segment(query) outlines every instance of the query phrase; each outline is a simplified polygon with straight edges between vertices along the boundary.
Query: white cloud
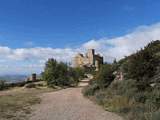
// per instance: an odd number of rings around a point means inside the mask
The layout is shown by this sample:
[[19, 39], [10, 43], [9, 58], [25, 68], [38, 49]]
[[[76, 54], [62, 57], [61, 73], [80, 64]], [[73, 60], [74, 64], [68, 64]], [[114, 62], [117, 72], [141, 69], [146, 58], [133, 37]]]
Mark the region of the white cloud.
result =
[[55, 49], [51, 48], [44, 48], [40, 47], [32, 48], [23, 48], [13, 49], [6, 47], [2, 47], [1, 45], [0, 50], [0, 74], [5, 74], [16, 73], [14, 74], [21, 73], [26, 73], [30, 74], [33, 72], [37, 72], [39, 73], [43, 69], [45, 62], [48, 58], [54, 58], [59, 61], [70, 62], [72, 57], [77, 53], [73, 50], [69, 48], [59, 49], [60, 48]]
[[[87, 43], [88, 48], [91, 48], [93, 45], [94, 42], [94, 46], [98, 46], [97, 50], [102, 53], [106, 58], [109, 57], [113, 57], [117, 59], [120, 59], [124, 57], [125, 56], [130, 55], [130, 54], [135, 52], [141, 48], [142, 48], [150, 42], [154, 40], [160, 40], [160, 23], [155, 24], [150, 26], [140, 26], [134, 30], [134, 31], [126, 35], [110, 39], [104, 38], [105, 39], [96, 40], [92, 40], [88, 42]], [[84, 45], [85, 47], [85, 44]], [[107, 62], [107, 59], [106, 60]]]
[[10, 54], [11, 51], [10, 48], [6, 47], [0, 46], [0, 56], [4, 56]]
[[[14, 49], [4, 46], [0, 46], [0, 55], [1, 63], [5, 64], [6, 66], [9, 64], [9, 66], [8, 71], [11, 71], [13, 68], [13, 72], [22, 71], [23, 68], [25, 72], [28, 71], [38, 71], [44, 67], [44, 62], [49, 58], [54, 58], [58, 60], [58, 61], [71, 62], [72, 59], [74, 55], [78, 52], [83, 52], [87, 49], [91, 49], [92, 48], [96, 49], [96, 51], [100, 53], [104, 56], [106, 62], [107, 61], [112, 61], [114, 58], [119, 59], [123, 58], [123, 57], [131, 54], [143, 47], [153, 40], [155, 40], [160, 39], [160, 23], [159, 23], [148, 26], [140, 26], [135, 29], [130, 33], [123, 36], [113, 38], [109, 39], [108, 38], [104, 38], [97, 40], [91, 40], [83, 44], [78, 48], [74, 49], [75, 48], [63, 48], [65, 49], [57, 48], [45, 48], [41, 47], [27, 48], [20, 48]], [[18, 64], [10, 64], [8, 63], [12, 62], [17, 63], [21, 62], [22, 63], [28, 61], [25, 65], [25, 67], [21, 65]], [[3, 69], [2, 72], [7, 71], [7, 67], [6, 70], [4, 70], [2, 66], [0, 69]], [[33, 67], [34, 63], [36, 65]]]
[[60, 49], [56, 48], [58, 49], [48, 48], [37, 47], [35, 48], [24, 48], [14, 49], [10, 49], [11, 53], [10, 51], [9, 54], [6, 54], [6, 58], [14, 60], [38, 60], [42, 61], [40, 60], [45, 60], [49, 58], [54, 58], [60, 61], [69, 61], [71, 57], [75, 54], [74, 50], [70, 49], [71, 48]]
[[82, 47], [86, 48], [87, 49], [99, 49], [97, 48], [101, 47], [101, 41], [97, 42], [96, 40], [91, 40], [87, 42], [82, 45]]

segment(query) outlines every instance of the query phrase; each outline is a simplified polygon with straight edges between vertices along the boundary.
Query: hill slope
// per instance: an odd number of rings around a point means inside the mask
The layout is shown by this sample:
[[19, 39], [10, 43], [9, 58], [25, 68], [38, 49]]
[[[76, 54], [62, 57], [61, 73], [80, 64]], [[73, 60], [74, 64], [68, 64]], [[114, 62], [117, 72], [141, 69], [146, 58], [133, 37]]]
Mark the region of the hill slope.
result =
[[139, 51], [129, 56], [128, 56], [121, 60], [117, 62], [116, 61], [112, 64], [106, 64], [102, 66], [99, 72], [95, 74], [94, 81], [90, 83], [90, 85], [84, 89], [84, 95], [88, 96], [88, 97], [92, 96], [97, 103], [103, 106], [106, 110], [116, 112], [120, 114], [129, 120], [159, 120], [160, 118], [160, 41], [158, 40], [150, 43], [145, 47]]

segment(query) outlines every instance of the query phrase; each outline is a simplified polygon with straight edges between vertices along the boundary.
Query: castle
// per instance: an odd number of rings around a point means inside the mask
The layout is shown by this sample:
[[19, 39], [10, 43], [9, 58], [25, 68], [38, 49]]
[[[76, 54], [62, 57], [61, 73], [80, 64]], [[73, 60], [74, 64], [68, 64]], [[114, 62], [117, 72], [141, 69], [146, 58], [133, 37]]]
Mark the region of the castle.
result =
[[74, 61], [74, 66], [77, 67], [84, 67], [91, 68], [95, 68], [96, 71], [98, 71], [100, 67], [101, 64], [103, 64], [103, 57], [98, 54], [95, 54], [95, 50], [93, 49], [89, 49], [86, 55], [84, 55], [80, 53], [75, 56]]

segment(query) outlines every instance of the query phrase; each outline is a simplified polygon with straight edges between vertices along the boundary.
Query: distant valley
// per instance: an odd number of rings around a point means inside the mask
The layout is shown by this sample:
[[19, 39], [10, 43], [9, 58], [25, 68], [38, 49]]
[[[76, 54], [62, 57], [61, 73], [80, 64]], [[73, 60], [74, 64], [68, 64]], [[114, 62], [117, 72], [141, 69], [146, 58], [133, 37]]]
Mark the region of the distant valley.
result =
[[24, 81], [27, 77], [27, 75], [0, 75], [0, 80], [4, 80], [8, 82], [15, 82]]

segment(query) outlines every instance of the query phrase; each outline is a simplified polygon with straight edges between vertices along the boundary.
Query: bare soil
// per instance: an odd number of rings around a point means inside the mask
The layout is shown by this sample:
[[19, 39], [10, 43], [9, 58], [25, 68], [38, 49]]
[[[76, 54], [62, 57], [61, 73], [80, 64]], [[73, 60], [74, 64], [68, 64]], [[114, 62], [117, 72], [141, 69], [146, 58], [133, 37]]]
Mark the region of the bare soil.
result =
[[81, 92], [82, 88], [67, 88], [69, 89], [64, 89], [59, 91], [47, 93], [44, 93], [41, 97], [42, 100], [40, 104], [33, 106], [34, 113], [33, 111], [32, 115], [31, 113], [30, 120], [122, 120], [122, 118], [116, 114], [105, 111], [104, 109], [90, 101], [90, 100], [84, 97], [83, 96]]

